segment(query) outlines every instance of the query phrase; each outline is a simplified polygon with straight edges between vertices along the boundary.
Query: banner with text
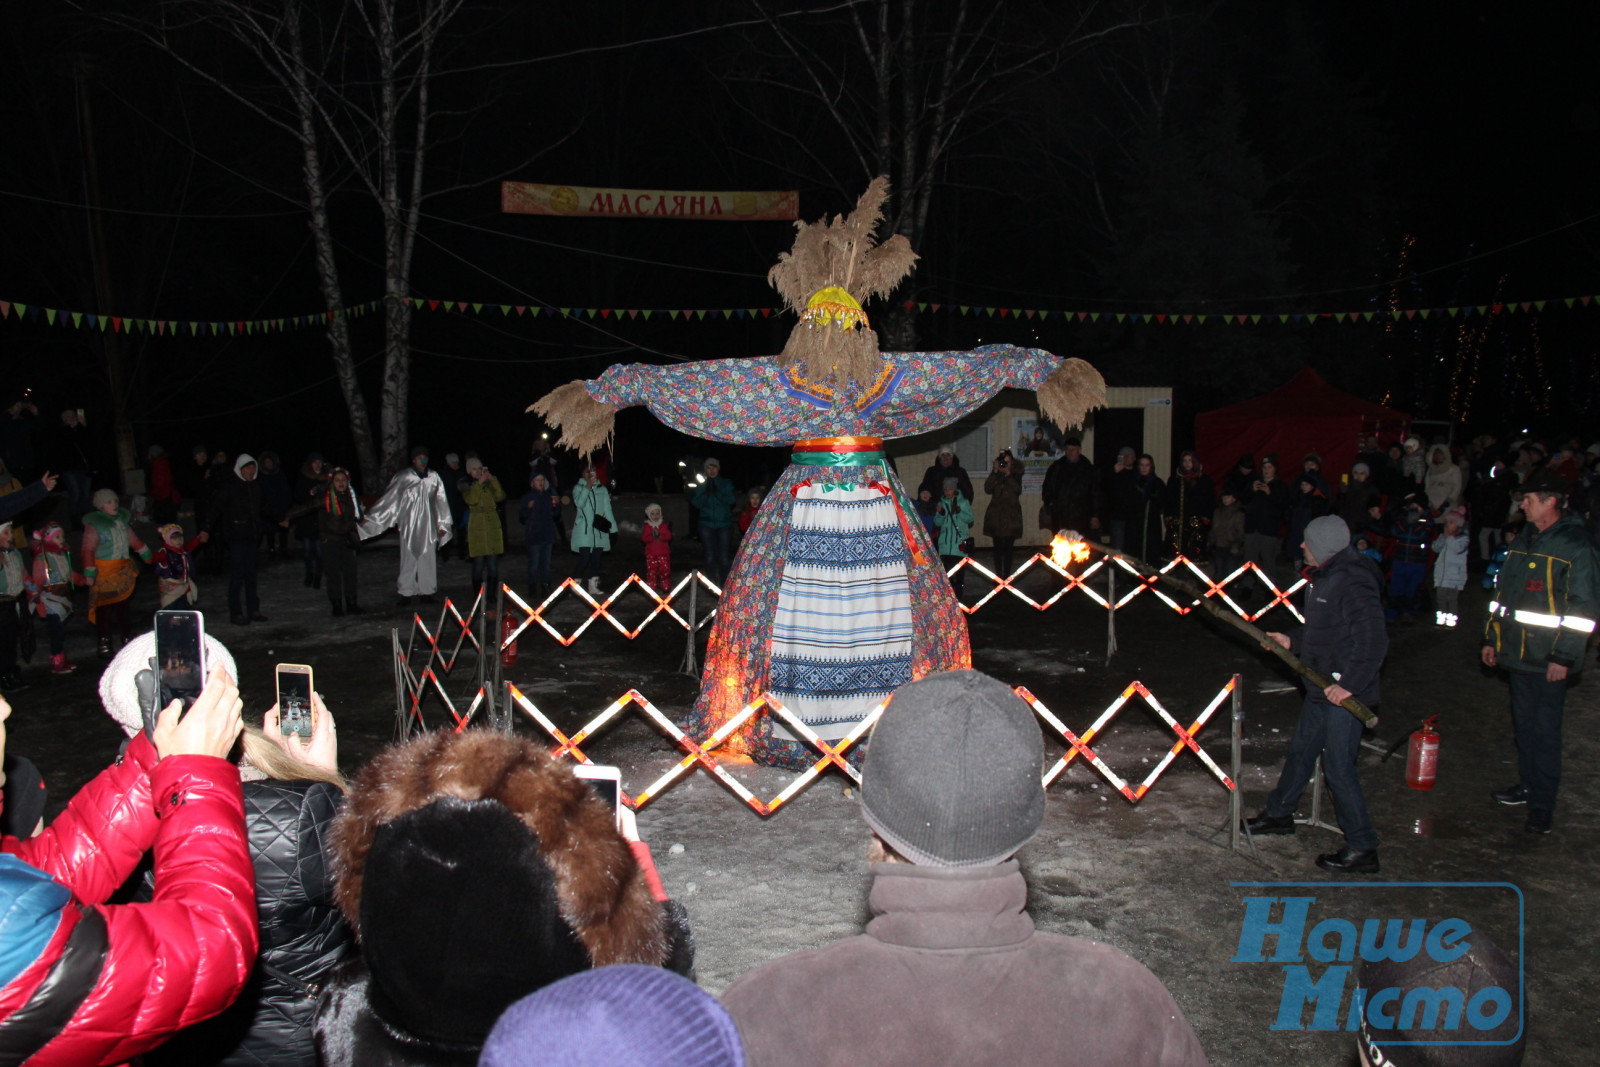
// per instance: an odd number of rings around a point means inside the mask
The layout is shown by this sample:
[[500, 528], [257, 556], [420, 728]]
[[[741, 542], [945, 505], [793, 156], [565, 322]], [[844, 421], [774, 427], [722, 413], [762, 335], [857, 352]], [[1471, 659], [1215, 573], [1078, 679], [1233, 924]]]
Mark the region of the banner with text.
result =
[[625, 189], [539, 184], [507, 181], [502, 183], [502, 212], [572, 217], [678, 219], [725, 221], [795, 220], [798, 216], [798, 190], [767, 191], [701, 191]]

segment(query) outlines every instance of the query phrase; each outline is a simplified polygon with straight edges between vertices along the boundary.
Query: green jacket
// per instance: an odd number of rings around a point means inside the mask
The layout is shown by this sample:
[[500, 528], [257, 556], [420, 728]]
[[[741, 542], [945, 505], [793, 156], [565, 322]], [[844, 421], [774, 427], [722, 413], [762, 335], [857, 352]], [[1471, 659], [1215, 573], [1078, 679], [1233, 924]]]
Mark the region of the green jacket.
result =
[[966, 539], [974, 518], [971, 506], [958, 490], [954, 498], [941, 496], [935, 501], [936, 549], [941, 556], [957, 556], [965, 554], [961, 546]]
[[570, 534], [570, 546], [574, 551], [585, 548], [608, 550], [611, 544], [610, 532], [596, 529], [593, 520], [596, 515], [604, 516], [614, 531], [616, 525], [608, 490], [602, 483], [592, 487], [581, 482], [570, 494], [576, 512]]
[[736, 491], [731, 481], [719, 475], [700, 485], [692, 495], [691, 504], [699, 513], [699, 524], [708, 528], [717, 529], [732, 525]]
[[1497, 576], [1483, 638], [1484, 645], [1495, 649], [1498, 664], [1514, 672], [1543, 673], [1550, 662], [1574, 669], [1580, 665], [1600, 611], [1600, 563], [1595, 544], [1580, 518], [1568, 512], [1542, 533], [1530, 522], [1515, 537]]
[[469, 557], [502, 555], [504, 551], [503, 529], [496, 505], [507, 497], [497, 477], [491, 476], [485, 483], [470, 479], [465, 480], [461, 489], [461, 496], [471, 515], [467, 528], [467, 545]]

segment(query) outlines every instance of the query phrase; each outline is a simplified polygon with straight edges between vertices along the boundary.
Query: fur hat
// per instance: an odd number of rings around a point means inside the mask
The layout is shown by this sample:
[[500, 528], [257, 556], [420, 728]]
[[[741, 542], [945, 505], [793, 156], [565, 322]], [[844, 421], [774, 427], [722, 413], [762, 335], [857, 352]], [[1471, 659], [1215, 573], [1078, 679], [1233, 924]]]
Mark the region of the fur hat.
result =
[[423, 1039], [470, 1045], [481, 1042], [501, 1012], [512, 1002], [570, 973], [616, 963], [662, 964], [668, 952], [663, 916], [629, 847], [614, 826], [612, 813], [571, 770], [530, 741], [493, 731], [434, 732], [390, 747], [373, 759], [356, 779], [330, 837], [336, 877], [334, 900], [359, 937], [370, 976], [372, 1009], [392, 1025]]
[[[99, 693], [102, 706], [130, 738], [146, 725], [145, 714], [138, 676], [141, 671], [149, 671], [151, 660], [156, 656], [154, 631], [132, 637], [110, 662], [102, 673], [99, 683]], [[236, 663], [228, 649], [208, 633], [204, 638], [208, 671], [220, 665], [237, 681], [238, 676]]]
[[743, 1067], [745, 1060], [737, 1026], [718, 1000], [687, 979], [662, 968], [620, 964], [567, 977], [515, 1003], [502, 1015], [484, 1045], [479, 1067], [520, 1067], [526, 1063], [548, 1067], [585, 1067], [596, 1064], [626, 1065], [648, 1063], [658, 1067]]
[[973, 867], [999, 864], [1033, 838], [1042, 821], [1044, 803], [1042, 734], [1031, 709], [1008, 686], [978, 671], [963, 670], [938, 673], [898, 688], [871, 735], [864, 766], [861, 799], [863, 818], [899, 854], [917, 864], [944, 867]]

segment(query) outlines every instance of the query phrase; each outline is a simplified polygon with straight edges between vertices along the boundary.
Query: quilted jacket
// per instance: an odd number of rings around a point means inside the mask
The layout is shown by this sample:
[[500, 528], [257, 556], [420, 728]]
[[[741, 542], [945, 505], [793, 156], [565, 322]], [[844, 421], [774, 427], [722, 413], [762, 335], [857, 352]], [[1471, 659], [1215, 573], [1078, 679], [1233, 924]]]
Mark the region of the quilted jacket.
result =
[[318, 995], [328, 974], [352, 946], [352, 934], [332, 901], [333, 879], [324, 840], [343, 798], [338, 788], [325, 782], [257, 780], [243, 786], [246, 828], [254, 867], [259, 916], [260, 956], [245, 992], [226, 1012], [181, 1034], [145, 1059], [150, 1066], [224, 1064], [234, 1067], [313, 1067], [317, 1062], [311, 1027]]
[[[254, 893], [245, 839], [237, 768], [223, 759], [179, 755], [162, 760], [142, 733], [132, 740], [122, 758], [84, 787], [42, 835], [26, 840], [6, 837], [0, 847], [0, 947], [0, 1038], [0, 1057], [34, 1066], [118, 1064], [159, 1044], [173, 1032], [217, 1013], [239, 995], [257, 950]], [[150, 903], [112, 906], [105, 903], [153, 845], [159, 889]]]

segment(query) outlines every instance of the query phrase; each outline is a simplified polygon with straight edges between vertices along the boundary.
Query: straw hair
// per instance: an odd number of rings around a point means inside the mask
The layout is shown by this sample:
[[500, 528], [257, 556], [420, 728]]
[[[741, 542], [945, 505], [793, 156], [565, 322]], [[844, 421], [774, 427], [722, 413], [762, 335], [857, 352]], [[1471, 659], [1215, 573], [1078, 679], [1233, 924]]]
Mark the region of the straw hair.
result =
[[[768, 280], [781, 295], [788, 309], [799, 314], [813, 295], [826, 286], [839, 286], [863, 306], [870, 296], [887, 297], [913, 268], [917, 258], [906, 237], [896, 233], [879, 245], [873, 233], [883, 220], [882, 208], [890, 193], [887, 175], [874, 178], [850, 214], [812, 223], [797, 222], [794, 244], [769, 271]], [[793, 329], [778, 359], [781, 367], [798, 369], [813, 383], [833, 377], [841, 387], [850, 379], [863, 384], [873, 381], [881, 364], [877, 334], [865, 325], [850, 330], [800, 324]]]
[[536, 412], [548, 424], [562, 430], [557, 444], [573, 449], [585, 458], [609, 444], [614, 427], [615, 411], [609, 406], [592, 398], [583, 380], [579, 379], [558, 387], [530, 405], [528, 410]]
[[1075, 358], [1067, 358], [1036, 390], [1040, 411], [1047, 419], [1063, 429], [1082, 425], [1088, 411], [1106, 406], [1106, 386], [1102, 375], [1088, 362]]

